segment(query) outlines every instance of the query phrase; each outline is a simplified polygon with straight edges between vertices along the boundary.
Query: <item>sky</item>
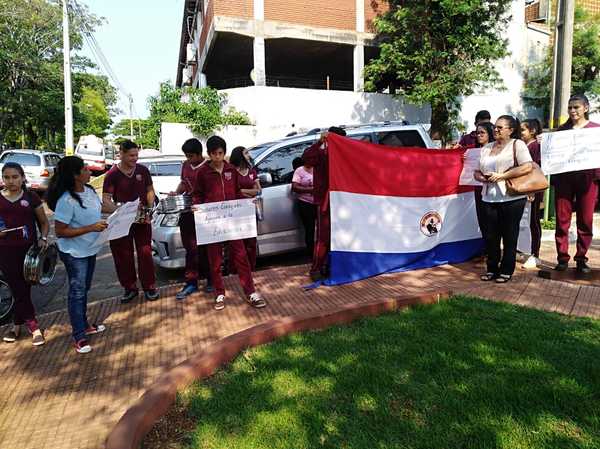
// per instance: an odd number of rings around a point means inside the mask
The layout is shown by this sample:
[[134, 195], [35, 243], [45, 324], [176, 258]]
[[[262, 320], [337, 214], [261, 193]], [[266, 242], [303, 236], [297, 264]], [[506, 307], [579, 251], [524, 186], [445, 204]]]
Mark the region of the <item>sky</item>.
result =
[[[106, 23], [96, 30], [94, 34], [97, 42], [123, 87], [132, 94], [136, 111], [141, 118], [148, 117], [147, 98], [157, 92], [160, 82], [168, 80], [174, 81], [176, 74], [184, 0], [78, 0], [87, 5], [91, 12], [106, 19]], [[129, 117], [129, 106], [125, 97], [120, 95], [119, 107], [123, 112], [115, 121], [121, 118]], [[83, 54], [89, 57], [98, 64], [87, 45], [83, 48]]]

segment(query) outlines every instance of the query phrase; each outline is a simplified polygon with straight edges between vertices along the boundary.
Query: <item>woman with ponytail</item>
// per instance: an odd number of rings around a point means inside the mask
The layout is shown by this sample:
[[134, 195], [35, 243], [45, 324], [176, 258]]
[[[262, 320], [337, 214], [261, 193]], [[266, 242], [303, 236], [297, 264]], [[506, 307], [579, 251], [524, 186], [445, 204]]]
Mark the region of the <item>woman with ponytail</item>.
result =
[[[569, 242], [568, 235], [574, 208], [576, 213], [577, 238], [576, 253], [574, 258], [578, 272], [586, 274], [591, 272], [586, 255], [592, 242], [593, 232], [593, 215], [598, 193], [598, 182], [600, 169], [589, 169], [557, 174], [551, 177], [552, 183], [555, 189], [555, 206], [557, 220], [555, 234], [555, 239], [557, 251], [557, 264], [555, 268], [558, 271], [564, 271], [568, 268], [569, 256]], [[568, 109], [569, 119], [557, 130], [561, 131], [565, 130], [600, 127], [600, 124], [589, 121], [589, 101], [585, 95], [578, 94], [571, 97], [568, 103]]]
[[69, 280], [68, 309], [75, 349], [79, 353], [89, 353], [92, 349], [88, 341], [88, 336], [105, 331], [105, 326], [101, 324], [90, 324], [87, 319], [87, 295], [91, 285], [95, 266], [96, 255], [100, 248], [94, 245], [98, 233], [107, 228], [107, 223], [101, 219], [101, 200], [89, 184], [90, 172], [81, 159], [75, 156], [67, 156], [60, 161], [50, 182], [47, 201], [50, 208], [55, 211], [55, 230], [58, 241], [59, 255], [65, 266]]

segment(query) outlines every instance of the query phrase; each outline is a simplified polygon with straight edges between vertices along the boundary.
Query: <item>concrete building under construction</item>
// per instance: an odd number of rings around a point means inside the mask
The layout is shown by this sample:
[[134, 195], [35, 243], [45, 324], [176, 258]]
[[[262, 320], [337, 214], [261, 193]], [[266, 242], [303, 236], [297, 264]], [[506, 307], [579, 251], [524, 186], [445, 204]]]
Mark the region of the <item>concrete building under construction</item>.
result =
[[365, 63], [375, 55], [377, 50], [373, 45], [373, 19], [388, 4], [383, 0], [186, 0], [182, 25], [177, 84], [199, 86], [207, 84], [220, 90], [251, 85], [358, 91], [363, 91], [363, 70]]

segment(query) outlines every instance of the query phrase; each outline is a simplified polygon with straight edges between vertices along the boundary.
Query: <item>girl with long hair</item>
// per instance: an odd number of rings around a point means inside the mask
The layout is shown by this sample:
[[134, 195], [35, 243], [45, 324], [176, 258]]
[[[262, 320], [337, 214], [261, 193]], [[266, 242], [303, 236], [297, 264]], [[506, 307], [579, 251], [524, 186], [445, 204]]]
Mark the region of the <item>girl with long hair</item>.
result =
[[37, 194], [27, 189], [25, 174], [22, 166], [16, 163], [8, 162], [2, 166], [2, 176], [4, 188], [0, 193], [0, 251], [2, 255], [0, 259], [0, 270], [4, 275], [13, 295], [15, 301], [14, 310], [14, 326], [4, 335], [3, 340], [8, 343], [14, 343], [21, 335], [21, 328], [24, 323], [33, 337], [32, 345], [37, 346], [45, 343], [44, 337], [39, 327], [31, 297], [31, 285], [24, 279], [23, 268], [26, 255], [31, 246], [36, 244], [37, 234], [36, 224], [39, 225], [41, 235], [37, 244], [43, 247], [47, 246], [47, 238], [49, 230], [49, 224], [41, 200]]
[[[252, 166], [251, 160], [248, 151], [245, 147], [239, 146], [232, 150], [229, 161], [237, 170], [239, 175], [240, 191], [243, 197], [248, 198], [253, 198], [261, 193], [261, 187], [258, 179], [256, 170]], [[255, 269], [257, 256], [257, 238], [249, 238], [243, 240], [247, 255], [252, 271]], [[230, 272], [235, 269], [231, 264]]]
[[[576, 253], [574, 257], [577, 271], [584, 274], [590, 273], [591, 269], [587, 263], [588, 259], [586, 255], [593, 239], [593, 214], [598, 195], [598, 187], [597, 183], [600, 178], [600, 169], [589, 169], [557, 174], [550, 177], [555, 190], [556, 227], [555, 234], [555, 239], [557, 251], [557, 264], [555, 268], [558, 271], [565, 271], [568, 267], [569, 257], [569, 241], [568, 236], [573, 209], [575, 209], [576, 215], [577, 236]], [[568, 104], [569, 119], [557, 130], [561, 131], [566, 130], [600, 127], [600, 125], [589, 120], [590, 103], [585, 95], [578, 94], [570, 98]]]
[[[541, 212], [540, 207], [544, 196], [544, 192], [535, 194], [535, 195], [529, 198], [531, 202], [530, 226], [531, 240], [531, 255], [523, 265], [523, 269], [535, 269], [539, 262], [539, 254], [541, 243], [541, 237], [542, 233], [541, 224]], [[525, 142], [527, 146], [533, 161], [541, 166], [541, 152], [540, 145], [538, 141], [538, 136], [543, 132], [539, 119], [526, 119], [521, 124], [521, 139]]]
[[84, 164], [83, 160], [75, 156], [67, 156], [60, 161], [50, 182], [48, 193], [48, 205], [55, 213], [55, 230], [58, 240], [59, 255], [65, 266], [69, 281], [68, 308], [75, 350], [79, 353], [89, 353], [92, 349], [88, 340], [89, 336], [102, 332], [107, 328], [102, 324], [89, 324], [87, 317], [87, 295], [91, 286], [97, 253], [101, 247], [94, 244], [99, 232], [107, 228], [107, 223], [101, 219], [101, 211], [102, 203], [95, 191], [88, 183], [90, 179], [90, 171]]

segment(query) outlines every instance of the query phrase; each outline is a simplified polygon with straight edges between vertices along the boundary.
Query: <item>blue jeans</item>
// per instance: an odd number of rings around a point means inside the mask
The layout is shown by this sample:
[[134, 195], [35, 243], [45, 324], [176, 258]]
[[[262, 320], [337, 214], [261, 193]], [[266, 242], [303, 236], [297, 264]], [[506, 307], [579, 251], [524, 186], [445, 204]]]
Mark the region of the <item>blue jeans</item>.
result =
[[69, 284], [68, 301], [68, 309], [72, 330], [72, 334], [75, 342], [85, 338], [85, 332], [89, 325], [87, 318], [87, 294], [91, 286], [96, 260], [96, 255], [82, 258], [74, 257], [67, 253], [59, 252], [59, 255], [65, 266], [68, 277]]

